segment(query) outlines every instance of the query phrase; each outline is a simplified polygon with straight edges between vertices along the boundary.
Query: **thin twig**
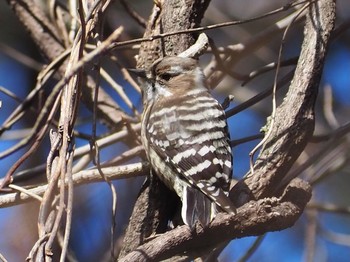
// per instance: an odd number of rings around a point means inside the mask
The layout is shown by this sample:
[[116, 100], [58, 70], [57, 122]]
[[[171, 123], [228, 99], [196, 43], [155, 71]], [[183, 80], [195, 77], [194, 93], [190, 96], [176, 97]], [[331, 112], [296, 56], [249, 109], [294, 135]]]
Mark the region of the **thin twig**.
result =
[[146, 28], [147, 23], [145, 19], [129, 6], [129, 4], [124, 0], [120, 0], [120, 2], [123, 6], [125, 9], [134, 20], [140, 25], [144, 28]]
[[336, 244], [348, 247], [349, 249], [350, 245], [350, 236], [349, 234], [339, 233], [336, 232], [325, 228], [326, 227], [320, 227], [319, 225], [319, 228], [321, 228], [320, 233], [325, 239]]
[[28, 56], [22, 52], [21, 52], [10, 46], [2, 42], [0, 42], [0, 48], [1, 52], [5, 54], [22, 64], [29, 68], [34, 69], [32, 70], [38, 71], [42, 70], [42, 66], [44, 66], [39, 62]]
[[6, 88], [2, 86], [0, 86], [0, 92], [1, 92], [9, 97], [13, 99], [17, 102], [21, 103], [22, 101], [18, 96]]
[[[309, 167], [321, 161], [319, 159], [326, 158], [334, 159], [330, 161], [334, 164], [336, 164], [335, 159], [340, 159], [336, 156], [343, 155], [343, 152], [347, 150], [347, 146], [344, 142], [343, 136], [347, 134], [347, 132], [337, 134], [337, 139], [333, 139], [329, 141], [322, 146], [319, 151], [314, 153], [307, 161], [295, 169], [291, 172], [287, 174], [276, 189], [276, 191], [282, 189], [286, 185], [293, 179], [299, 176]], [[322, 177], [322, 173], [324, 176], [327, 172], [322, 172], [320, 177], [313, 177], [310, 181], [311, 184], [319, 182]]]
[[246, 261], [251, 257], [261, 244], [264, 239], [266, 235], [264, 234], [265, 235], [258, 236], [253, 243], [249, 248], [244, 254], [242, 257], [237, 260], [237, 261], [241, 262], [245, 262]]
[[335, 116], [333, 109], [333, 99], [332, 90], [331, 86], [325, 84], [324, 89], [323, 110], [325, 118], [330, 126], [335, 129], [339, 127], [339, 124]]
[[101, 67], [100, 72], [101, 76], [104, 78], [117, 93], [122, 99], [125, 103], [132, 111], [134, 114], [134, 115], [138, 116], [139, 114], [137, 110], [131, 101], [128, 96], [125, 92], [122, 86], [121, 86], [102, 68]]
[[36, 194], [35, 194], [31, 191], [19, 186], [12, 184], [11, 183], [8, 187], [22, 193], [26, 194], [31, 197], [39, 201], [40, 202], [42, 201], [42, 197], [41, 197]]
[[0, 252], [0, 258], [1, 262], [8, 262], [8, 261]]
[[[32, 145], [11, 167], [5, 176], [0, 185], [0, 189], [7, 185], [7, 184], [11, 182], [11, 178], [13, 174], [17, 169], [26, 159], [32, 155], [32, 154], [38, 147], [42, 141], [50, 123], [58, 107], [58, 100], [56, 100], [54, 105], [53, 106], [49, 115], [47, 121], [41, 128], [39, 132], [32, 137], [30, 136], [25, 139], [27, 139], [32, 138], [30, 139], [34, 139], [34, 141]], [[28, 144], [30, 141], [29, 139]]]
[[[262, 67], [257, 70], [252, 71], [248, 76], [244, 76], [245, 79], [244, 82], [240, 85], [244, 86], [250, 81], [254, 79], [256, 77], [260, 75], [276, 68], [278, 63], [274, 62], [272, 62]], [[298, 60], [298, 56], [293, 58], [282, 61], [280, 61], [280, 67], [285, 66], [297, 65], [296, 64]]]
[[[101, 148], [115, 143], [125, 138], [129, 135], [129, 131], [125, 128], [122, 129], [122, 130], [105, 137], [102, 138], [96, 141], [97, 145]], [[92, 151], [89, 150], [91, 150], [90, 145], [85, 145], [76, 149], [75, 156], [75, 157], [79, 157], [88, 153]], [[142, 124], [138, 123], [134, 125], [132, 125], [133, 130], [137, 133], [138, 131], [139, 133], [141, 129], [141, 125]]]
[[122, 153], [114, 158], [108, 160], [108, 161], [101, 163], [101, 166], [104, 167], [115, 165], [119, 165], [138, 156], [140, 156], [144, 151], [144, 149], [142, 145], [138, 145]]
[[[219, 65], [218, 61], [225, 61], [225, 65], [224, 68], [231, 68], [241, 60], [245, 57], [251, 54], [256, 50], [264, 46], [267, 42], [271, 42], [274, 36], [275, 36], [286, 28], [295, 17], [299, 13], [296, 11], [286, 17], [278, 21], [253, 37], [248, 39], [248, 40], [234, 45], [230, 45], [226, 47], [222, 48], [218, 48], [218, 52], [222, 51], [227, 51], [220, 55], [220, 60], [213, 59], [206, 67], [204, 71], [207, 78], [209, 84], [211, 88], [215, 88], [223, 78], [225, 76], [225, 72], [218, 71]], [[300, 21], [302, 17], [299, 17], [296, 21]], [[235, 78], [239, 75], [234, 75]]]
[[322, 135], [318, 135], [313, 137], [310, 142], [315, 143], [317, 143], [330, 140], [338, 137], [338, 138], [343, 136], [350, 132], [350, 122], [349, 122], [341, 126], [335, 130], [332, 131], [328, 134]]
[[256, 134], [258, 135], [254, 135], [246, 137], [240, 139], [232, 140], [230, 142], [230, 146], [233, 147], [237, 146], [241, 144], [249, 142], [255, 140], [259, 139], [263, 139], [263, 134]]
[[[113, 32], [100, 46], [84, 57], [81, 58], [69, 72], [66, 76], [57, 83], [46, 102], [44, 108], [47, 108], [53, 102], [58, 100], [57, 97], [63, 85], [67, 83], [85, 64], [89, 62], [97, 56], [101, 54], [110, 44], [112, 42], [119, 37], [122, 30], [122, 28], [119, 28]], [[36, 134], [38, 128], [44, 119], [48, 111], [43, 109], [40, 114], [34, 126], [30, 135], [26, 138], [22, 140], [18, 143], [0, 154], [0, 159], [11, 154], [27, 145], [33, 138]]]
[[307, 220], [305, 236], [305, 246], [304, 257], [304, 261], [308, 262], [312, 262], [315, 261], [316, 244], [317, 230], [318, 232], [317, 225], [317, 220], [318, 214], [317, 210], [307, 210], [306, 214]]
[[[11, 114], [4, 122], [3, 126], [0, 129], [0, 134], [6, 130], [10, 129], [24, 114], [27, 107], [31, 104], [33, 100], [42, 89], [45, 84], [56, 72], [59, 67], [64, 61], [66, 57], [70, 54], [71, 50], [72, 49], [68, 49], [62, 53], [57, 57], [47, 66], [40, 71], [37, 77], [37, 82], [35, 87], [27, 96], [21, 103]], [[41, 116], [42, 112], [47, 112], [48, 108], [52, 103], [45, 103], [42, 109], [34, 126], [36, 128], [37, 125], [41, 125], [36, 123], [40, 121], [46, 116]], [[30, 135], [26, 138], [22, 140], [19, 144], [23, 143], [26, 145], [30, 140], [30, 136], [38, 132], [37, 128], [34, 132], [32, 131]], [[54, 97], [57, 91], [54, 89], [47, 100], [52, 100], [51, 97]], [[7, 156], [4, 153], [4, 156], [0, 156], [0, 158]], [[11, 155], [11, 151], [7, 153]]]
[[42, 244], [46, 241], [49, 236], [49, 234], [45, 234], [39, 238], [35, 243], [32, 248], [26, 260], [27, 261], [35, 261], [34, 256], [35, 258], [35, 256], [38, 251], [38, 250]]
[[[92, 137], [90, 143], [90, 150], [93, 154], [92, 161], [95, 166], [96, 166], [99, 173], [103, 179], [109, 187], [112, 195], [112, 217], [111, 222], [112, 220], [111, 229], [111, 238], [110, 247], [111, 257], [114, 258], [114, 247], [115, 229], [116, 225], [115, 221], [117, 201], [117, 193], [115, 188], [113, 184], [102, 171], [100, 161], [100, 149], [96, 143], [97, 131], [96, 124], [97, 126], [97, 107], [98, 97], [100, 85], [99, 86], [100, 79], [100, 75], [105, 77], [116, 90], [122, 97], [128, 106], [134, 107], [133, 106], [129, 99], [122, 88], [117, 85], [114, 81], [100, 66], [100, 60], [98, 60], [98, 68], [100, 73], [97, 77], [96, 84], [93, 95], [93, 114], [92, 133]], [[97, 48], [101, 45], [100, 41], [97, 42]], [[99, 27], [99, 34], [100, 36], [102, 31]]]
[[121, 69], [121, 73], [122, 73], [125, 80], [130, 83], [131, 86], [140, 94], [141, 94], [141, 88], [135, 81], [131, 76], [129, 72], [126, 68], [122, 67]]
[[350, 207], [348, 206], [339, 206], [338, 204], [326, 203], [322, 203], [312, 202], [307, 205], [307, 209], [315, 209], [321, 212], [325, 212], [342, 214], [349, 215], [350, 213]]
[[248, 19], [244, 20], [225, 22], [212, 25], [183, 30], [175, 31], [173, 32], [163, 33], [152, 36], [142, 38], [138, 38], [121, 42], [117, 42], [110, 45], [108, 49], [110, 50], [121, 46], [130, 45], [144, 42], [148, 42], [152, 41], [166, 37], [181, 34], [187, 34], [199, 32], [216, 29], [218, 28], [232, 26], [251, 22], [274, 15], [280, 12], [285, 11], [291, 8], [302, 4], [307, 2], [308, 3], [313, 2], [318, 0], [311, 1], [308, 0], [295, 3], [291, 3], [279, 8], [265, 14]]
[[[51, 108], [52, 104], [59, 100], [61, 88], [63, 86], [59, 85], [56, 85], [54, 89], [51, 92], [49, 96], [46, 100], [45, 104], [38, 117], [33, 127], [32, 128], [30, 135], [29, 135], [13, 146], [6, 150], [0, 153], [0, 159], [10, 155], [29, 144], [37, 134], [38, 130], [42, 127], [45, 120], [51, 109], [51, 112], [54, 111], [53, 107]], [[65, 81], [60, 80], [63, 82]]]
[[[270, 95], [273, 91], [273, 87], [270, 87], [270, 88], [258, 94], [239, 105], [231, 109], [226, 112], [226, 117], [228, 118], [252, 106]], [[294, 74], [295, 69], [289, 71], [282, 79], [278, 81], [277, 86], [277, 91], [281, 88], [291, 80]]]
[[71, 151], [68, 156], [68, 160], [66, 177], [67, 185], [67, 197], [66, 218], [66, 223], [64, 232], [64, 236], [62, 245], [61, 258], [61, 262], [64, 262], [66, 258], [67, 254], [69, 241], [70, 237], [72, 223], [73, 203], [73, 184], [72, 173], [73, 159], [74, 151]]

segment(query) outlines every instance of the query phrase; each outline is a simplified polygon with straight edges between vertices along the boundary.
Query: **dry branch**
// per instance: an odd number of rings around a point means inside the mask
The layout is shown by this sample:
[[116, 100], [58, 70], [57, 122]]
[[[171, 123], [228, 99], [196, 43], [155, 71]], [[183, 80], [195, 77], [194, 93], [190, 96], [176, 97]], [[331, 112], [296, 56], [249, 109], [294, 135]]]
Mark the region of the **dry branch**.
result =
[[[107, 178], [111, 180], [126, 179], [145, 175], [150, 170], [147, 162], [138, 163], [120, 166], [102, 168], [102, 171]], [[91, 183], [100, 182], [104, 181], [100, 174], [98, 169], [92, 169], [90, 170], [84, 170], [76, 173], [72, 175], [73, 183], [76, 186]], [[35, 199], [30, 195], [29, 195], [24, 192], [18, 192], [14, 193], [11, 193], [0, 195], [0, 208], [13, 206], [25, 203], [29, 201], [33, 201]], [[43, 196], [44, 192], [49, 188], [47, 184], [30, 189], [25, 189], [32, 194], [39, 196]]]
[[311, 4], [308, 10], [307, 18], [304, 30], [304, 39], [301, 52], [295, 73], [288, 92], [285, 97], [283, 103], [277, 108], [274, 126], [269, 139], [254, 166], [255, 171], [254, 174], [249, 174], [245, 180], [240, 182], [240, 186], [248, 186], [255, 199], [273, 195], [284, 177], [305, 147], [313, 134], [315, 118], [314, 113], [314, 104], [317, 96], [319, 83], [328, 46], [330, 35], [334, 27], [335, 15], [335, 2], [330, 0], [322, 0]]
[[151, 240], [140, 246], [120, 260], [121, 262], [132, 261], [158, 261], [169, 258], [176, 255], [185, 255], [191, 257], [195, 257], [205, 250], [222, 242], [238, 238], [261, 235], [268, 232], [282, 230], [293, 225], [302, 213], [311, 196], [311, 189], [309, 185], [301, 180], [297, 179], [286, 188], [284, 195], [280, 198], [266, 198], [256, 201], [252, 201], [239, 208], [236, 215], [231, 216], [227, 214], [220, 213], [206, 229], [197, 227], [192, 233], [188, 227], [184, 226], [178, 227]]

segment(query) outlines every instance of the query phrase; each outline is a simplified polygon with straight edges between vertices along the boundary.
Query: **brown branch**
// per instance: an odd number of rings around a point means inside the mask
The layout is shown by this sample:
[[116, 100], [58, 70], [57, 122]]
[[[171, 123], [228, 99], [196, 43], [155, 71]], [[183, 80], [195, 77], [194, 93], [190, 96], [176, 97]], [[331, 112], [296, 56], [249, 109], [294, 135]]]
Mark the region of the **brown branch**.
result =
[[314, 105], [317, 95], [318, 87], [330, 36], [334, 26], [335, 14], [335, 2], [331, 0], [321, 0], [310, 5], [304, 30], [304, 41], [296, 70], [288, 92], [282, 104], [277, 108], [275, 122], [270, 137], [266, 143], [264, 148], [254, 166], [255, 172], [239, 183], [236, 189], [249, 187], [252, 196], [257, 199], [273, 195], [275, 191], [288, 171], [301, 153], [312, 136], [314, 128]]
[[[143, 176], [149, 172], [149, 166], [147, 162], [138, 163], [118, 166], [102, 168], [102, 171], [106, 177], [110, 180], [124, 179], [137, 177], [139, 176]], [[0, 194], [0, 208], [13, 206], [25, 203], [36, 199], [31, 196], [33, 195], [42, 196], [48, 189], [48, 184], [25, 190], [30, 192], [30, 195], [25, 192], [19, 191], [14, 193]], [[75, 173], [72, 177], [74, 186], [76, 186], [91, 183], [102, 182], [104, 181], [100, 174], [99, 170], [95, 169], [85, 170]]]
[[[135, 39], [135, 41], [141, 42], [141, 46], [137, 63], [137, 67], [147, 68], [157, 59], [161, 57], [178, 54], [185, 50], [194, 43], [196, 34], [209, 28], [206, 27], [198, 28], [198, 27], [203, 17], [204, 13], [210, 2], [209, 0], [197, 1], [194, 0], [186, 2], [186, 7], [178, 4], [178, 1], [173, 0], [169, 1], [165, 1], [158, 5], [155, 5], [150, 16], [146, 30], [142, 39]], [[115, 44], [118, 46], [119, 42]]]
[[210, 247], [229, 240], [249, 236], [254, 236], [261, 235], [268, 232], [277, 231], [293, 226], [296, 221], [302, 213], [311, 196], [311, 188], [307, 183], [297, 179], [292, 182], [287, 188], [281, 198], [267, 198], [256, 201], [252, 201], [239, 208], [236, 215], [231, 216], [227, 214], [220, 213], [205, 230], [199, 227], [192, 231], [186, 226], [182, 226], [163, 234], [152, 240], [140, 246], [123, 258], [119, 260], [120, 262], [135, 261], [158, 261], [169, 258], [177, 254], [185, 254], [191, 257], [195, 257]]
[[120, 0], [120, 2], [123, 6], [125, 9], [134, 20], [141, 26], [145, 28], [146, 28], [147, 24], [147, 21], [139, 14], [133, 9], [130, 7], [129, 3], [128, 3], [124, 0]]
[[37, 5], [34, 1], [22, 0], [8, 0], [9, 5], [11, 6], [17, 17], [21, 22], [39, 48], [43, 53], [48, 58], [52, 61], [62, 53], [65, 49], [61, 41], [59, 38], [59, 34], [55, 27], [51, 23], [43, 12]]

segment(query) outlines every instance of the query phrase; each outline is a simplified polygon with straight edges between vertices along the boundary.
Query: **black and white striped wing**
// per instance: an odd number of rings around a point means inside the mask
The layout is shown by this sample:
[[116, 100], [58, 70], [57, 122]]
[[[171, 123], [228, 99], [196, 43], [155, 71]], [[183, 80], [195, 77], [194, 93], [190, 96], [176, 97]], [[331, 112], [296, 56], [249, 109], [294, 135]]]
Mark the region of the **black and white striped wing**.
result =
[[171, 168], [177, 172], [179, 176], [194, 188], [199, 190], [224, 210], [231, 213], [235, 210], [233, 205], [227, 196], [228, 192], [232, 169], [232, 157], [224, 112], [219, 103], [207, 92], [204, 92], [195, 98], [190, 96], [184, 96], [173, 99], [170, 104], [159, 104], [157, 108], [153, 108], [146, 130], [146, 135], [151, 142], [150, 146]]

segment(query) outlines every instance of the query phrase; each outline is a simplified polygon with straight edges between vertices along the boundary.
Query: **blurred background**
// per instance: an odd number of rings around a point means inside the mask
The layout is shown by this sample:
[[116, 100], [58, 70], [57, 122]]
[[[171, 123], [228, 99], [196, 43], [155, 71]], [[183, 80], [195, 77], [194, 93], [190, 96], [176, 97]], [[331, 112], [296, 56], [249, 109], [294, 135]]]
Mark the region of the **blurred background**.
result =
[[[283, 231], [267, 234], [248, 261], [307, 261], [311, 244], [315, 249], [314, 261], [350, 261], [350, 161], [350, 138], [348, 134], [339, 146], [329, 149], [325, 157], [318, 159], [311, 168], [303, 170], [300, 175], [313, 183], [313, 195], [310, 205], [294, 227]], [[0, 125], [26, 96], [35, 85], [37, 74], [45, 62], [32, 41], [5, 2], [0, 2], [0, 100], [2, 104], [0, 111]], [[107, 261], [109, 256], [112, 196], [107, 184], [102, 182], [75, 187], [73, 221], [70, 246], [78, 261]], [[343, 31], [332, 43], [326, 60], [317, 103], [315, 136], [327, 135], [350, 121], [350, 30]], [[39, 204], [35, 201], [18, 206], [0, 209], [0, 253], [10, 261], [24, 261], [37, 239], [37, 220]], [[234, 0], [236, 1], [212, 0], [202, 24], [206, 25], [229, 21], [246, 19], [257, 16], [286, 4], [289, 1]], [[231, 109], [273, 85], [274, 70], [255, 78], [242, 87], [242, 81], [227, 76], [213, 92], [219, 101], [223, 101], [231, 93], [235, 98], [230, 107]], [[257, 135], [271, 112], [271, 97], [229, 118], [231, 138], [236, 140], [252, 135]], [[207, 35], [214, 40], [217, 47], [223, 47], [248, 41], [284, 15], [284, 13], [255, 22], [208, 31]], [[118, 197], [116, 224], [118, 237], [120, 242], [144, 177], [115, 181]], [[242, 75], [246, 75], [276, 60], [281, 40], [281, 34], [277, 34], [273, 39], [261, 48], [243, 59], [232, 70]], [[121, 40], [142, 37], [143, 29], [126, 12], [119, 1], [113, 1], [107, 12], [105, 34], [107, 35], [120, 25], [125, 27]], [[18, 122], [13, 128], [0, 136], [0, 151], [7, 149], [26, 135], [36, 116], [32, 114]], [[240, 179], [249, 169], [249, 153], [259, 141], [256, 140], [234, 146], [234, 175]], [[255, 236], [232, 241], [220, 257], [221, 261], [238, 261], [256, 240]], [[117, 65], [107, 60], [103, 64], [112, 75], [115, 81], [121, 85], [139, 112], [142, 112], [142, 103], [140, 95], [124, 80]], [[283, 53], [283, 59], [295, 58], [299, 53], [302, 40], [303, 23], [289, 31]], [[47, 137], [36, 153], [20, 169], [22, 170], [45, 163], [49, 150]], [[337, 27], [347, 22], [350, 29], [350, 2], [346, 0], [337, 0]], [[87, 134], [91, 133], [92, 113], [82, 106], [79, 110], [78, 130]], [[147, 20], [154, 1], [133, 0], [128, 2], [135, 10]], [[134, 67], [137, 50], [120, 50], [114, 53], [125, 67]], [[102, 150], [101, 155], [103, 161], [120, 154], [126, 150], [126, 143], [120, 142]], [[25, 152], [25, 148], [8, 157], [0, 160], [0, 176], [4, 176], [11, 165]], [[295, 169], [311, 156], [319, 153], [324, 143], [311, 143], [295, 165]], [[133, 114], [116, 93], [106, 83], [102, 83], [106, 90], [129, 114]], [[203, 69], [210, 60], [210, 55], [206, 54], [201, 59]], [[108, 131], [103, 125], [97, 125], [99, 136]], [[77, 138], [77, 147], [88, 144], [87, 140]], [[11, 91], [17, 98], [11, 98], [4, 93], [4, 89]], [[331, 113], [327, 110], [325, 105], [332, 105]], [[281, 75], [289, 70], [283, 68]], [[129, 162], [140, 161], [136, 158]], [[35, 101], [39, 105], [43, 101]], [[47, 6], [44, 0], [42, 6]]]

